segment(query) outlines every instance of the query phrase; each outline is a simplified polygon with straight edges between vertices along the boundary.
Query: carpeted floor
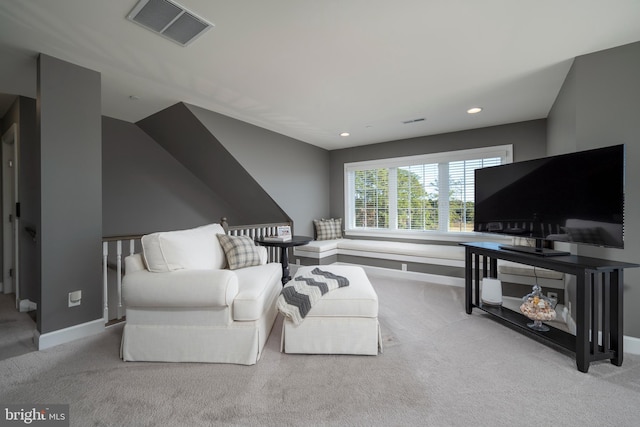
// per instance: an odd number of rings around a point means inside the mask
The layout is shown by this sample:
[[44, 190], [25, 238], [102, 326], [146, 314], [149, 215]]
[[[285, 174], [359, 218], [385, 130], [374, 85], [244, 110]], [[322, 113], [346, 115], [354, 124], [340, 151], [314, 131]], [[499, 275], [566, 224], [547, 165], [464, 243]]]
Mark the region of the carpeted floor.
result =
[[640, 357], [627, 354], [621, 368], [605, 362], [593, 363], [588, 374], [578, 372], [573, 358], [528, 338], [479, 313], [468, 316], [463, 308], [463, 289], [411, 281], [401, 281], [372, 276], [371, 280], [379, 296], [385, 353], [375, 356], [342, 356], [288, 355], [279, 353], [281, 319], [277, 320], [259, 364], [252, 366], [208, 364], [124, 363], [118, 357], [122, 326], [112, 327], [102, 334], [39, 352], [34, 352], [0, 361], [0, 403], [69, 403], [72, 426], [421, 426], [593, 426], [600, 425], [635, 426], [640, 423]]
[[29, 313], [21, 313], [15, 307], [15, 294], [0, 294], [0, 360], [18, 356], [37, 350], [33, 340], [33, 335], [37, 325]]

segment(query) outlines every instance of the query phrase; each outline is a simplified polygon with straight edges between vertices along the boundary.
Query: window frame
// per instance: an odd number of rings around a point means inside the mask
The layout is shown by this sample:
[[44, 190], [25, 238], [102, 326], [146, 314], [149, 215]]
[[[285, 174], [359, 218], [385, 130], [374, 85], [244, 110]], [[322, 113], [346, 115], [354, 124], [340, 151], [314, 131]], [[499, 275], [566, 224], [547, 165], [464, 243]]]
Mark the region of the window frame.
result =
[[[456, 240], [462, 236], [472, 236], [474, 232], [465, 232], [447, 231], [448, 221], [439, 221], [439, 230], [411, 230], [397, 229], [397, 195], [396, 174], [397, 168], [421, 164], [446, 163], [457, 161], [474, 160], [483, 158], [500, 157], [503, 164], [513, 163], [513, 143], [495, 146], [399, 157], [344, 163], [344, 224], [346, 236], [378, 237], [402, 239], [414, 239], [437, 238], [441, 240]], [[390, 228], [385, 229], [375, 228], [355, 227], [355, 172], [369, 169], [389, 169], [389, 222]], [[447, 196], [445, 203], [439, 203], [440, 218], [445, 212], [447, 220], [449, 215], [449, 201]], [[445, 174], [439, 167], [439, 182]], [[449, 176], [446, 176], [447, 186], [444, 190], [448, 190]]]

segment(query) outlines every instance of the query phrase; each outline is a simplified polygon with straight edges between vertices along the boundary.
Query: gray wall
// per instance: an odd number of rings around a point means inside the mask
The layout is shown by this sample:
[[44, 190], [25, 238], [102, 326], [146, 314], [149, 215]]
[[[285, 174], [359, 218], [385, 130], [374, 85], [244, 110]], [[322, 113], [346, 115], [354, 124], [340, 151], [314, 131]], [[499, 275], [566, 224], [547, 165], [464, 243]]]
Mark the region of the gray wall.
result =
[[[102, 229], [101, 113], [101, 79], [99, 73], [41, 54], [38, 60], [38, 131], [40, 142], [41, 223], [38, 242], [41, 261], [41, 294], [38, 310], [38, 329], [42, 334], [102, 318], [102, 274], [100, 269]], [[82, 302], [80, 306], [68, 308], [68, 292], [82, 290]]]
[[288, 215], [293, 220], [296, 234], [313, 236], [312, 220], [316, 218], [327, 217], [329, 212], [329, 151], [317, 147], [214, 112], [190, 105], [186, 105], [192, 112], [241, 165], [248, 172]]
[[188, 228], [219, 221], [221, 216], [234, 216], [234, 210], [221, 199], [208, 187], [135, 124], [103, 116], [102, 123], [102, 151], [103, 231], [105, 236], [136, 234], [144, 234], [156, 231]]
[[434, 153], [508, 144], [514, 144], [514, 161], [519, 161], [542, 157], [546, 156], [546, 120], [537, 120], [437, 135], [336, 150], [330, 152], [331, 202], [330, 216], [335, 217], [344, 217], [344, 163]]
[[216, 138], [215, 134], [205, 127], [183, 103], [178, 103], [136, 123], [159, 144], [188, 169], [216, 194], [230, 206], [235, 207], [234, 211], [225, 215], [231, 224], [254, 224], [289, 221], [289, 218], [282, 209]]
[[570, 69], [561, 88], [548, 117], [547, 122], [547, 152], [549, 156], [573, 152], [577, 150], [576, 104], [577, 99], [576, 86], [577, 88], [575, 63]]
[[[640, 169], [637, 164], [640, 157], [640, 123], [637, 106], [640, 95], [640, 42], [576, 58], [569, 74], [549, 116], [548, 151], [553, 154], [590, 149], [622, 143], [626, 144], [625, 235], [625, 250], [609, 249], [578, 245], [575, 250], [582, 255], [635, 263], [640, 263], [640, 195]], [[640, 304], [640, 268], [625, 270], [624, 309], [624, 333], [629, 336], [640, 337], [640, 312], [636, 309]]]

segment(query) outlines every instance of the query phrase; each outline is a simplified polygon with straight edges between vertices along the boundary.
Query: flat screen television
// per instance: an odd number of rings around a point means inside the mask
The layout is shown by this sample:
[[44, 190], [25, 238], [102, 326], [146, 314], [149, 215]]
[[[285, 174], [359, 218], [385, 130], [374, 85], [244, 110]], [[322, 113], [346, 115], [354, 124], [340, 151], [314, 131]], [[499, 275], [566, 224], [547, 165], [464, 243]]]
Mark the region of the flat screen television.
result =
[[537, 240], [534, 248], [505, 246], [506, 249], [536, 253], [540, 255], [566, 255], [545, 248], [544, 241], [557, 241], [617, 248], [623, 248], [625, 148], [623, 144], [608, 147], [479, 169], [475, 170], [475, 196], [474, 231], [532, 238]]

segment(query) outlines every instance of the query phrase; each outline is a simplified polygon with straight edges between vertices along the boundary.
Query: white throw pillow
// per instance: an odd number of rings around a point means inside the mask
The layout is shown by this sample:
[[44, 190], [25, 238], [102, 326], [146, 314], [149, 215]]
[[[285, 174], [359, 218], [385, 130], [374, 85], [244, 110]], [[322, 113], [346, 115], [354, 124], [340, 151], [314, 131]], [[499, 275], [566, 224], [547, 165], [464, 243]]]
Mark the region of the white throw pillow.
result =
[[216, 235], [225, 232], [220, 224], [211, 224], [191, 229], [153, 233], [142, 237], [143, 256], [149, 272], [165, 272], [183, 269], [193, 270], [198, 269], [221, 269], [225, 267], [226, 261], [224, 253]]

